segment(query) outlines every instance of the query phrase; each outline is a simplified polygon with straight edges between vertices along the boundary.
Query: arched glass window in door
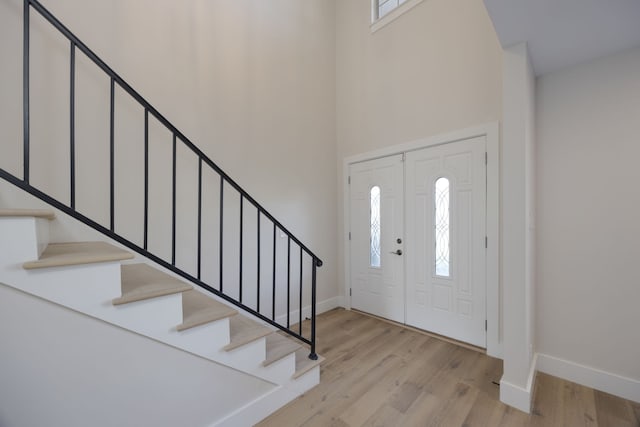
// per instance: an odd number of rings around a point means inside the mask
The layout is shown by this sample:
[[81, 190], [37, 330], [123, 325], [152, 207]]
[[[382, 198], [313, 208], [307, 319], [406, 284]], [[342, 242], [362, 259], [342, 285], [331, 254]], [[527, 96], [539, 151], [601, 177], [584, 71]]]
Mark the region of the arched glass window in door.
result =
[[450, 187], [448, 178], [441, 177], [435, 181], [435, 216], [434, 225], [435, 247], [435, 272], [437, 276], [446, 277], [450, 277]]
[[381, 267], [381, 259], [380, 255], [381, 251], [380, 238], [381, 233], [380, 208], [380, 195], [381, 191], [379, 186], [373, 186], [370, 191], [370, 267]]

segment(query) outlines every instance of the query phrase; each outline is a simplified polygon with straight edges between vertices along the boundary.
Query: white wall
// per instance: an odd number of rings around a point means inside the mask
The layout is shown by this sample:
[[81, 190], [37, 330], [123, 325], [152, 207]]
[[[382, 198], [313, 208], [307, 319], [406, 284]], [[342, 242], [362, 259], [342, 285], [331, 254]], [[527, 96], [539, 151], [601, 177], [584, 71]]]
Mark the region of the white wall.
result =
[[640, 336], [638, 330], [640, 323], [640, 274], [638, 268], [638, 238], [640, 234], [640, 200], [638, 186], [640, 179], [640, 77], [640, 47], [587, 63], [539, 77], [537, 87], [537, 109], [538, 159], [537, 176], [538, 218], [536, 339], [539, 353], [551, 356], [635, 381], [635, 400], [640, 399]]
[[[326, 262], [319, 271], [318, 300], [323, 301], [336, 295], [336, 266], [335, 59], [335, 2], [283, 0], [251, 0], [183, 3], [166, 0], [114, 1], [43, 0], [44, 4], [176, 126]], [[32, 64], [32, 183], [66, 202], [68, 195], [69, 86], [68, 44], [32, 12], [31, 58]], [[77, 209], [108, 225], [108, 199], [109, 81], [80, 53], [77, 57]], [[116, 89], [116, 190], [116, 229], [136, 242], [142, 242], [143, 111]], [[8, 0], [0, 3], [0, 90], [2, 94], [0, 105], [0, 166], [21, 176], [21, 124], [22, 0]], [[152, 119], [150, 123], [150, 249], [164, 257], [170, 257], [171, 135]], [[197, 159], [178, 145], [178, 265], [190, 272], [195, 272], [197, 185]], [[218, 182], [213, 175], [204, 175], [204, 205], [208, 212], [203, 222], [205, 259], [203, 276], [217, 284], [217, 206]], [[226, 244], [226, 272], [237, 272], [237, 249]], [[227, 186], [225, 199], [227, 220], [238, 210]], [[247, 235], [255, 229], [255, 211], [246, 207]], [[278, 294], [284, 292], [285, 269], [278, 267]], [[278, 254], [286, 256], [286, 239], [278, 237]], [[235, 235], [239, 225], [228, 222], [224, 232]], [[248, 271], [245, 284], [255, 279], [255, 271]], [[273, 236], [264, 230], [266, 243]], [[270, 270], [263, 273], [271, 281]], [[254, 248], [247, 242], [246, 251]]]
[[[59, 306], [0, 284], [0, 338], [2, 342], [0, 354], [0, 426], [143, 426], [207, 426], [273, 389], [272, 384]], [[233, 387], [221, 387], [220, 384], [233, 384]]]
[[526, 43], [504, 49], [503, 116], [502, 175], [502, 258], [503, 346], [504, 372], [501, 381], [501, 400], [526, 412], [530, 410], [535, 368], [534, 359], [534, 341], [535, 243], [534, 239], [535, 211], [534, 183], [535, 177], [534, 147], [535, 139], [535, 80]]
[[[501, 116], [501, 49], [482, 0], [426, 0], [373, 34], [370, 30], [370, 0], [337, 1], [336, 13], [337, 31], [337, 161], [341, 168], [344, 158], [373, 150], [500, 120]], [[342, 193], [345, 179], [339, 168], [338, 192]], [[343, 214], [342, 200], [338, 199], [339, 219]], [[340, 237], [344, 235], [344, 223], [339, 224]], [[339, 260], [343, 260], [343, 248], [339, 247]], [[340, 263], [340, 278], [344, 277], [343, 267]]]

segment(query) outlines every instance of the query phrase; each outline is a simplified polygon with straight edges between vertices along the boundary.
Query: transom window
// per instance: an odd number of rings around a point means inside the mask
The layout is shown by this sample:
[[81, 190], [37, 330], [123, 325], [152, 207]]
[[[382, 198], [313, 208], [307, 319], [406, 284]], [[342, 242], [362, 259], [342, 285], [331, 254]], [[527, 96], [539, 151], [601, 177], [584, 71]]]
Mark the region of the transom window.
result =
[[383, 17], [396, 8], [407, 0], [377, 0], [377, 18], [379, 19]]
[[371, 28], [372, 32], [376, 31], [388, 23], [392, 21], [424, 0], [372, 0], [372, 14], [371, 21], [372, 23]]

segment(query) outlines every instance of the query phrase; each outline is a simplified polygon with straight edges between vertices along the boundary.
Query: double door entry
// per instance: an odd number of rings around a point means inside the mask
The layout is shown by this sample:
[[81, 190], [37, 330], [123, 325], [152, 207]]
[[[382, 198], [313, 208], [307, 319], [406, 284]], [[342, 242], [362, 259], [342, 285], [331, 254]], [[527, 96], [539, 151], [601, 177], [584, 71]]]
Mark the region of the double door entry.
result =
[[486, 347], [486, 231], [486, 190], [485, 137], [477, 137], [350, 165], [350, 250], [351, 304], [352, 308], [482, 347]]

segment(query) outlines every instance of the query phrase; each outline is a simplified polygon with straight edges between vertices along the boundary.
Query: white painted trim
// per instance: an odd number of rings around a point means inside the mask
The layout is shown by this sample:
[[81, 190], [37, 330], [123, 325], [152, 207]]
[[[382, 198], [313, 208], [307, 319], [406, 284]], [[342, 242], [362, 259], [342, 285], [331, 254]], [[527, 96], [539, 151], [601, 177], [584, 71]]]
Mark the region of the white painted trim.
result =
[[391, 11], [381, 18], [377, 19], [377, 6], [378, 0], [371, 0], [372, 10], [372, 23], [370, 26], [371, 33], [373, 33], [390, 23], [422, 2], [424, 0], [408, 0]]
[[[338, 307], [344, 307], [343, 298], [339, 296], [336, 296], [316, 303], [316, 313], [317, 315], [331, 310]], [[289, 313], [291, 325], [297, 323], [299, 318], [299, 310], [294, 310]], [[310, 305], [303, 307], [302, 312], [303, 319], [311, 317], [311, 306]], [[286, 325], [287, 319], [286, 313], [276, 317], [276, 322], [282, 325]]]
[[344, 282], [343, 286], [344, 294], [343, 307], [349, 311], [351, 308], [351, 304], [350, 285], [351, 281], [350, 276], [351, 263], [350, 250], [350, 241], [349, 237], [350, 229], [350, 186], [349, 181], [350, 177], [349, 172], [349, 165], [354, 162], [349, 162], [349, 158], [345, 158], [343, 162], [343, 244], [343, 248], [344, 262], [343, 266]]
[[349, 164], [361, 162], [406, 152], [419, 150], [427, 147], [469, 139], [483, 136], [492, 135], [498, 131], [499, 122], [491, 122], [481, 125], [462, 129], [429, 137], [417, 139], [412, 141], [382, 148], [344, 158], [343, 162], [348, 165]]
[[500, 381], [500, 401], [522, 411], [526, 413], [530, 413], [532, 404], [534, 387], [535, 383], [537, 362], [537, 353], [531, 363], [531, 364], [526, 386], [525, 388], [518, 386], [503, 380]]
[[428, 147], [484, 136], [486, 140], [486, 146], [488, 158], [487, 173], [487, 219], [486, 230], [488, 241], [486, 274], [487, 320], [488, 324], [486, 350], [491, 357], [502, 358], [501, 322], [500, 301], [501, 292], [499, 279], [500, 205], [500, 153], [499, 122], [492, 122], [486, 124], [383, 148], [352, 156], [343, 159], [343, 217], [344, 233], [343, 237], [344, 259], [344, 307], [351, 310], [351, 300], [349, 296], [350, 279], [350, 245], [348, 237], [350, 221], [350, 193], [348, 181], [350, 165], [360, 162], [421, 149]]
[[221, 419], [213, 423], [210, 427], [223, 427], [246, 426], [253, 425], [259, 422], [278, 410], [295, 398], [297, 396], [282, 386], [281, 386], [250, 402]]
[[590, 367], [545, 354], [538, 354], [537, 369], [541, 372], [551, 375], [611, 394], [640, 403], [640, 381]]
[[225, 427], [248, 426], [254, 425], [272, 414], [285, 405], [319, 384], [320, 380], [320, 366], [316, 366], [311, 370], [286, 385], [278, 387], [250, 402], [243, 406], [224, 418], [213, 423], [210, 427]]
[[502, 293], [500, 279], [500, 213], [500, 146], [499, 125], [497, 121], [486, 125], [487, 165], [486, 223], [486, 232], [488, 240], [486, 267], [486, 300], [487, 330], [487, 355], [502, 359], [502, 328], [501, 297]]

